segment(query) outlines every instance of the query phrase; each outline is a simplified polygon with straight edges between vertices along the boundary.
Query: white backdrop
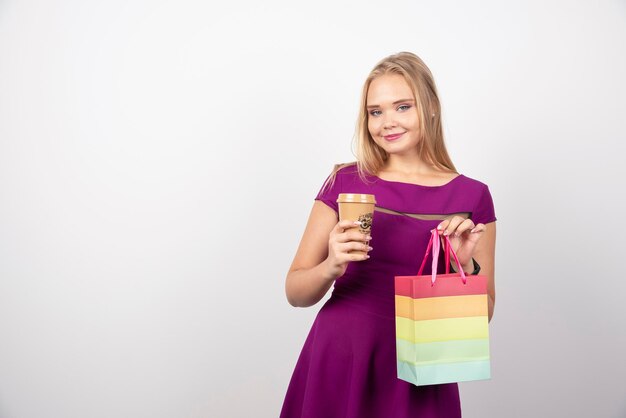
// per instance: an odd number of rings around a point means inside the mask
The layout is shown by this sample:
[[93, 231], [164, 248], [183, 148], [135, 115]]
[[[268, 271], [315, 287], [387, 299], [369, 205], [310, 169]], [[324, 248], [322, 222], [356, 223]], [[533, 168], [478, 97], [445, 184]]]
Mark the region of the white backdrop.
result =
[[498, 219], [495, 319], [491, 323], [493, 380], [461, 384], [464, 417], [626, 417], [626, 346], [623, 268], [626, 80], [626, 4], [623, 0], [499, 2], [423, 2], [317, 1], [302, 5], [284, 1], [214, 3], [202, 1], [142, 0], [83, 1], [5, 0], [0, 2], [0, 418], [119, 418], [276, 417], [303, 341], [321, 303], [309, 309], [291, 308], [284, 295], [284, 280], [316, 194], [334, 164], [353, 160], [350, 147], [362, 81], [380, 58], [405, 49], [417, 53], [431, 67], [441, 92], [448, 149], [460, 172], [490, 185]]

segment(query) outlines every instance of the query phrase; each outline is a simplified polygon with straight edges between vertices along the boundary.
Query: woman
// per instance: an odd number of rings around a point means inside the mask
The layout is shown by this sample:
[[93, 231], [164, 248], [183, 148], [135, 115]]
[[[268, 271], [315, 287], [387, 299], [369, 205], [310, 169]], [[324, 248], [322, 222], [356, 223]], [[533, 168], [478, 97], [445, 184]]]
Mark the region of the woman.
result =
[[[426, 386], [415, 386], [396, 377], [394, 301], [394, 276], [416, 274], [433, 228], [450, 238], [464, 272], [488, 275], [489, 320], [492, 316], [495, 299], [494, 274], [495, 237], [495, 215], [491, 196], [487, 185], [458, 173], [448, 155], [443, 138], [440, 104], [432, 75], [424, 63], [414, 54], [403, 52], [385, 58], [374, 67], [364, 84], [356, 136], [357, 146], [357, 163], [336, 166], [318, 194], [300, 244], [286, 279], [286, 297], [293, 306], [311, 306], [318, 302], [334, 283], [332, 296], [319, 312], [301, 352], [284, 401], [281, 417], [357, 418], [376, 417], [461, 417], [457, 383]], [[338, 221], [336, 198], [339, 193], [365, 193], [376, 195], [377, 205], [370, 236], [360, 233], [350, 221]], [[349, 253], [359, 249], [366, 254]], [[460, 268], [452, 261], [452, 269]]]

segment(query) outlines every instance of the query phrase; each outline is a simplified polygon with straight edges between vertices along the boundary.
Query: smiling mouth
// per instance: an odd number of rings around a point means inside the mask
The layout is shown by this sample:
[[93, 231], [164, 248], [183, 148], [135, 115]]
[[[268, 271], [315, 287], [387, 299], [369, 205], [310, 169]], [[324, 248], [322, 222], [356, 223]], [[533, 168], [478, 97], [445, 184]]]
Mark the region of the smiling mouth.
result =
[[392, 141], [396, 140], [401, 137], [404, 133], [399, 133], [397, 134], [387, 135], [383, 137], [388, 141]]

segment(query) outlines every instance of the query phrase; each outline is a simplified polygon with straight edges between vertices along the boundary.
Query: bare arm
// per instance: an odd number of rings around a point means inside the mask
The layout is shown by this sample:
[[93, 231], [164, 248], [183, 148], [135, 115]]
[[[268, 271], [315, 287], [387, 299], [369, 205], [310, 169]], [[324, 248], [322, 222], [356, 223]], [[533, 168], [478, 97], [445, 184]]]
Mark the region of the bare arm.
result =
[[366, 236], [356, 230], [348, 228], [355, 226], [349, 221], [338, 222], [338, 217], [336, 212], [320, 201], [315, 201], [299, 246], [286, 278], [285, 287], [287, 299], [291, 305], [299, 307], [311, 306], [318, 302], [326, 293], [334, 281], [344, 273], [350, 261], [363, 260], [367, 257], [359, 254], [347, 254], [351, 250], [367, 250]]
[[[473, 264], [471, 258], [475, 259], [481, 267], [481, 275], [487, 276], [488, 280], [487, 286], [488, 300], [488, 317], [490, 322], [493, 315], [495, 303], [495, 250], [496, 228], [495, 222], [491, 222], [486, 224], [477, 224], [475, 228], [473, 222], [469, 219], [464, 219], [460, 217], [455, 217], [444, 221], [440, 224], [442, 228], [440, 234], [447, 233], [463, 266], [463, 270], [471, 272], [473, 269]], [[452, 269], [458, 271], [455, 261], [451, 260]], [[472, 234], [471, 230], [476, 230]], [[455, 233], [459, 233], [458, 237]]]
[[486, 224], [485, 223], [486, 228], [480, 240], [475, 247], [473, 257], [481, 267], [479, 274], [487, 276], [488, 280], [487, 288], [488, 294], [489, 308], [488, 317], [490, 322], [493, 315], [495, 303], [495, 251], [496, 229], [496, 222], [491, 222]]

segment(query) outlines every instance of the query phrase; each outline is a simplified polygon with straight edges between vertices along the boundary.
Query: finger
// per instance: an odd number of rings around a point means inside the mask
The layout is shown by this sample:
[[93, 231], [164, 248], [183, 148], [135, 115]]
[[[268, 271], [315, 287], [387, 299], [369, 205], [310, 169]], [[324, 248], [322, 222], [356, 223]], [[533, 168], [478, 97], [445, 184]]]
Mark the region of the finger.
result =
[[365, 242], [365, 243], [371, 240], [371, 236], [367, 234], [364, 234], [359, 231], [355, 229], [356, 230], [349, 230], [343, 233], [337, 235], [337, 241], [343, 243], [354, 241], [361, 242], [361, 243]]
[[447, 227], [443, 228], [442, 228], [444, 236], [448, 236], [452, 234], [464, 220], [465, 219], [459, 216], [455, 216], [450, 219], [449, 220]]
[[440, 223], [437, 227], [437, 231], [438, 230], [440, 234], [446, 229], [450, 222], [450, 220], [448, 219], [446, 219]]
[[343, 220], [341, 221], [340, 221], [336, 224], [334, 229], [335, 229], [337, 233], [341, 233], [348, 229], [355, 228], [359, 227], [362, 224], [358, 221], [348, 220]]
[[353, 231], [346, 231], [345, 235], [347, 239], [346, 241], [355, 241], [367, 243], [368, 241], [372, 239], [372, 236], [368, 234], [365, 234], [360, 231], [355, 230]]
[[476, 224], [474, 228], [469, 232], [474, 233], [484, 232], [486, 229], [486, 225], [481, 223], [477, 224]]
[[341, 244], [338, 249], [339, 251], [337, 258], [340, 262], [359, 261], [364, 260], [369, 258], [367, 247], [366, 245], [352, 242], [352, 243]]
[[465, 232], [473, 229], [475, 225], [471, 219], [466, 219], [460, 223], [456, 229], [454, 233], [454, 237], [458, 237]]
[[348, 260], [351, 261], [361, 261], [369, 259], [371, 257], [367, 254], [357, 253], [351, 253], [353, 254], [348, 254]]
[[367, 244], [362, 242], [350, 241], [352, 242], [343, 243], [340, 247], [342, 252], [349, 253], [347, 252], [354, 251], [369, 252], [372, 248]]
[[342, 234], [352, 231], [359, 231], [360, 222], [356, 221], [348, 220], [342, 220], [337, 223], [331, 232], [331, 237], [333, 236], [338, 237]]

